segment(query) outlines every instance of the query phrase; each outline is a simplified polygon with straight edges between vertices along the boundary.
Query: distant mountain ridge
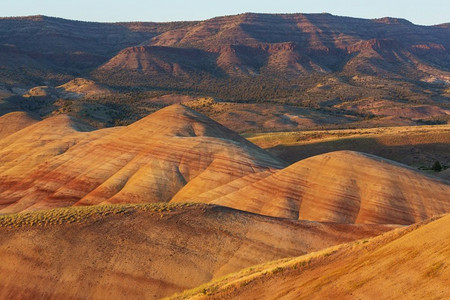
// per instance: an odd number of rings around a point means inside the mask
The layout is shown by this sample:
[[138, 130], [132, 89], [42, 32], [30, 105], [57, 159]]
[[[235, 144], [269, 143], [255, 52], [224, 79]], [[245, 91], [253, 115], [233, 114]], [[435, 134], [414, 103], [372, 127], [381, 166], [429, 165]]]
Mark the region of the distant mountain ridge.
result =
[[[445, 24], [433, 26], [420, 26], [403, 19], [385, 18], [371, 20], [322, 14], [246, 14], [218, 17], [202, 21], [160, 23], [150, 22], [108, 23], [81, 22], [43, 16], [0, 18], [0, 88], [9, 98], [0, 99], [0, 115], [19, 110], [36, 113], [43, 117], [58, 113], [69, 113], [88, 122], [95, 127], [126, 125], [168, 104], [154, 105], [146, 99], [169, 94], [210, 97], [224, 102], [275, 105], [286, 105], [290, 115], [302, 108], [326, 114], [328, 123], [343, 122], [363, 122], [391, 126], [392, 122], [384, 117], [395, 117], [398, 124], [445, 124], [450, 118], [449, 94], [450, 76], [450, 28]], [[39, 87], [47, 86], [52, 90], [77, 78], [84, 78], [93, 84], [90, 92], [78, 93], [75, 101], [61, 100], [61, 96], [23, 98], [26, 91]], [[288, 115], [286, 120], [264, 123], [252, 121], [246, 125], [255, 130], [278, 130], [286, 128], [286, 121], [293, 130], [299, 129]], [[221, 109], [205, 108], [213, 118], [218, 114], [229, 113]], [[255, 114], [261, 115], [264, 108], [254, 106]], [[278, 113], [276, 119], [285, 118]], [[93, 87], [102, 87], [102, 92]]]
[[[204, 57], [215, 53], [216, 66], [229, 76], [246, 76], [283, 74], [289, 77], [319, 73], [329, 73], [345, 71], [366, 73], [370, 75], [377, 73], [406, 76], [397, 64], [403, 65], [402, 68], [417, 69], [418, 64], [425, 64], [445, 70], [450, 66], [448, 29], [434, 26], [430, 27], [414, 25], [408, 21], [389, 18], [369, 20], [333, 16], [328, 14], [288, 14], [284, 15], [264, 14], [245, 14], [233, 16], [215, 18], [166, 31], [150, 39], [141, 45], [171, 47], [165, 49], [178, 48], [198, 49], [205, 51]], [[109, 62], [101, 67], [103, 71], [107, 70], [113, 73], [119, 69]], [[130, 58], [121, 51], [113, 60], [122, 60], [124, 66]], [[214, 68], [198, 65], [198, 69], [209, 74]], [[164, 62], [174, 65], [178, 63], [168, 56]], [[147, 70], [132, 68], [132, 70], [145, 74]], [[146, 53], [151, 54], [155, 48], [145, 48]], [[413, 79], [419, 79], [428, 72], [424, 72]], [[178, 76], [177, 71], [171, 71], [170, 75]], [[355, 70], [352, 64], [357, 64], [361, 67]], [[149, 62], [145, 58], [141, 58], [142, 63]]]
[[[205, 21], [160, 23], [151, 22], [109, 23], [81, 22], [43, 16], [0, 18], [0, 59], [9, 61], [6, 66], [28, 68], [38, 71], [48, 71], [67, 76], [85, 75], [92, 71], [101, 78], [96, 69], [113, 76], [122, 71], [131, 71], [142, 75], [159, 74], [175, 77], [200, 74], [215, 77], [253, 76], [260, 75], [272, 76], [276, 73], [285, 74], [289, 77], [338, 72], [382, 73], [406, 76], [401, 68], [415, 69], [417, 73], [408, 77], [419, 79], [431, 72], [418, 69], [421, 63], [448, 73], [450, 64], [450, 33], [447, 24], [432, 26], [420, 26], [403, 19], [387, 18], [369, 20], [323, 14], [245, 14], [213, 18]], [[17, 57], [2, 58], [1, 54], [16, 48]], [[207, 61], [192, 61], [191, 52]], [[33, 60], [37, 65], [32, 67], [29, 60]], [[358, 64], [360, 68], [355, 70], [352, 64]], [[4, 74], [10, 68], [6, 67], [0, 73]]]

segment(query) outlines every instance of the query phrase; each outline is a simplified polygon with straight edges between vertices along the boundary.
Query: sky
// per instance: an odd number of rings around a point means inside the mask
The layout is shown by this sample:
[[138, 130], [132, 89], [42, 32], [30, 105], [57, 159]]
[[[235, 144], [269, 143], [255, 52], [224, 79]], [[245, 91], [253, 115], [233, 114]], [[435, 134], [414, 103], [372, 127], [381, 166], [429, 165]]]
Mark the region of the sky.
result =
[[393, 17], [404, 18], [416, 24], [425, 25], [432, 25], [450, 22], [450, 0], [444, 0], [317, 0], [230, 0], [157, 0], [60, 0], [0, 0], [0, 16], [13, 16], [44, 15], [77, 20], [107, 22], [132, 21], [153, 21], [160, 22], [194, 20], [203, 20], [218, 16], [231, 15], [247, 12], [264, 13], [318, 13], [327, 12], [335, 15], [368, 18]]

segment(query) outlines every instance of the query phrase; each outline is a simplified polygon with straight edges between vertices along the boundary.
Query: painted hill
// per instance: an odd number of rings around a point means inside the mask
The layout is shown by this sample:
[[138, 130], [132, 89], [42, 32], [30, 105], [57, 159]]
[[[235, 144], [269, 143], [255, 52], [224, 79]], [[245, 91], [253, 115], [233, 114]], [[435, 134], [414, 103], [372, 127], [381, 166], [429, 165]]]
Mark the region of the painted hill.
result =
[[371, 155], [349, 151], [337, 151], [308, 158], [265, 177], [252, 179], [244, 185], [235, 182], [208, 192], [195, 198], [197, 200], [227, 206], [260, 214], [280, 217], [342, 223], [383, 223], [410, 224], [422, 221], [435, 215], [450, 211], [450, 186], [447, 182], [423, 175], [403, 165]]
[[387, 233], [379, 237], [332, 248], [296, 258], [277, 261], [245, 270], [178, 296], [174, 299], [280, 299], [300, 299], [353, 298], [370, 299], [374, 298], [393, 299], [403, 298], [414, 299], [435, 298], [444, 299], [449, 297], [450, 271], [448, 267], [448, 260], [450, 256], [450, 246], [448, 242], [450, 235], [450, 216], [448, 215], [424, 225], [414, 225], [409, 228]]
[[11, 112], [0, 117], [0, 140], [24, 128], [34, 124], [40, 120], [37, 117], [33, 116], [28, 113], [24, 112]]
[[34, 87], [28, 90], [23, 96], [25, 98], [51, 98], [55, 99], [59, 98], [68, 99], [78, 99], [86, 97], [88, 98], [95, 97], [107, 96], [112, 94], [112, 90], [95, 82], [94, 81], [82, 78], [76, 78], [71, 80], [64, 84], [55, 87], [45, 86], [40, 86]]
[[0, 213], [6, 213], [74, 205], [85, 205], [117, 203], [167, 202], [180, 191], [186, 197], [191, 197], [247, 175], [282, 168], [285, 164], [233, 132], [208, 118], [182, 105], [173, 105], [157, 112], [126, 127], [119, 127], [91, 132], [79, 132], [89, 130], [67, 116], [59, 116], [48, 119], [22, 130], [2, 141], [0, 179]]
[[[86, 133], [94, 129], [93, 128], [66, 115], [58, 115], [33, 124], [22, 129], [0, 140], [0, 180], [2, 183], [7, 182], [12, 178], [17, 182], [21, 182], [34, 167], [58, 156], [66, 151], [72, 146], [85, 138], [84, 132]], [[7, 185], [2, 185], [4, 189], [11, 187]], [[0, 208], [6, 202], [0, 202]]]
[[77, 207], [12, 215], [0, 216], [0, 253], [2, 260], [0, 267], [0, 298], [78, 298], [103, 299], [112, 297], [116, 299], [143, 298], [160, 298], [198, 285], [228, 273], [269, 260], [299, 255], [341, 243], [377, 235], [393, 228], [389, 226], [373, 225], [343, 225], [276, 219], [233, 210], [226, 208], [201, 204], [160, 204]]
[[445, 165], [450, 165], [450, 157], [447, 150], [450, 143], [450, 125], [425, 125], [421, 126], [411, 126], [367, 128], [335, 130], [302, 131], [294, 132], [278, 132], [251, 135], [246, 137], [253, 143], [290, 163], [296, 162], [305, 158], [338, 150], [349, 150], [367, 153], [399, 162], [417, 168], [431, 167], [436, 160]]
[[22, 211], [79, 205], [163, 202], [198, 202], [211, 203], [275, 217], [345, 223], [376, 223], [411, 224], [450, 211], [450, 187], [447, 182], [423, 175], [405, 166], [373, 156], [351, 151], [334, 152], [309, 158], [289, 166], [230, 130], [199, 113], [182, 105], [176, 104], [152, 114], [128, 126], [97, 130], [68, 116], [60, 115], [39, 122], [0, 140], [0, 213], [13, 213]]

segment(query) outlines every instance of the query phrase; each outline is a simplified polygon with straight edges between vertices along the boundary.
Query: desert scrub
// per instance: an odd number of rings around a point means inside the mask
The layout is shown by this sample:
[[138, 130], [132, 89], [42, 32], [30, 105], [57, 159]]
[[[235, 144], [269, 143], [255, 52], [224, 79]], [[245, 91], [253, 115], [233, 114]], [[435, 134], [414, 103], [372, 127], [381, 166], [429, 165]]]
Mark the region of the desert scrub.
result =
[[272, 274], [276, 274], [282, 272], [283, 272], [284, 268], [282, 267], [277, 267], [274, 269], [272, 269]]
[[433, 264], [425, 274], [424, 277], [434, 277], [438, 276], [439, 272], [446, 267], [444, 262], [437, 262]]
[[127, 204], [107, 205], [85, 206], [80, 206], [28, 212], [14, 214], [0, 215], [0, 227], [13, 228], [17, 228], [27, 226], [42, 226], [78, 223], [88, 219], [105, 217], [109, 215], [128, 215], [133, 214], [138, 211], [163, 213], [166, 212], [171, 212], [182, 208], [194, 206], [205, 206], [204, 204], [186, 203], [152, 203], [148, 204]]

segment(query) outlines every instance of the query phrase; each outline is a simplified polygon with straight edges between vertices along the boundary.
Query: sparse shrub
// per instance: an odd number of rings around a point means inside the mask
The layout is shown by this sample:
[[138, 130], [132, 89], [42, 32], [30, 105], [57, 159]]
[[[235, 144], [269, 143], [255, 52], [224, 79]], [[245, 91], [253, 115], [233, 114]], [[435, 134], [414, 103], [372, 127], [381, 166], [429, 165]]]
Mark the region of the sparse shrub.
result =
[[58, 225], [76, 223], [81, 223], [82, 221], [94, 218], [102, 218], [114, 215], [127, 215], [132, 214], [138, 211], [145, 211], [159, 213], [163, 217], [165, 213], [168, 213], [184, 207], [201, 206], [201, 204], [189, 203], [150, 203], [146, 204], [128, 204], [106, 205], [87, 206], [60, 208], [31, 212], [25, 212], [0, 216], [0, 227], [12, 227], [16, 228], [26, 226], [41, 226]]
[[432, 170], [436, 172], [440, 172], [442, 169], [442, 167], [439, 161], [435, 161], [432, 167]]
[[283, 271], [284, 269], [282, 267], [278, 267], [272, 270], [272, 274], [276, 274]]

